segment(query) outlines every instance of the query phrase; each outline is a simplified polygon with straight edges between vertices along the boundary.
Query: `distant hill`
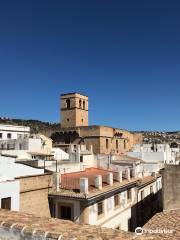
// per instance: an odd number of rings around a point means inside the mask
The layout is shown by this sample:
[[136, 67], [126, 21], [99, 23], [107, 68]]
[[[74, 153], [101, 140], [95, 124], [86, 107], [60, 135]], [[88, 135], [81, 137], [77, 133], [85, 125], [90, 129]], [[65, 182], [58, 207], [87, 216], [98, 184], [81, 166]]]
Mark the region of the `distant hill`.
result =
[[29, 126], [31, 129], [31, 133], [41, 133], [49, 137], [50, 137], [53, 132], [59, 131], [60, 127], [60, 124], [56, 123], [43, 122], [43, 121], [36, 120], [30, 119], [31, 120], [18, 119], [0, 118], [0, 124], [9, 124], [14, 125]]
[[150, 132], [146, 131], [148, 132], [143, 132], [143, 142], [146, 143], [159, 143], [159, 144], [163, 143], [167, 143], [175, 147], [175, 146], [180, 145], [180, 131], [166, 132], [159, 132], [153, 131], [155, 132]]

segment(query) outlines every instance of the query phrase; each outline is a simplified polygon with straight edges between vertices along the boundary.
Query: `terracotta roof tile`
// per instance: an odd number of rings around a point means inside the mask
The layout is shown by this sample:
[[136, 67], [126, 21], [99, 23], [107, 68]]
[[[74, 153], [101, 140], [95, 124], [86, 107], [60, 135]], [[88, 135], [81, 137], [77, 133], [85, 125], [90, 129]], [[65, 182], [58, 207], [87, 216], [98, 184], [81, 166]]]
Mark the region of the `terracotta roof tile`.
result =
[[180, 239], [180, 209], [176, 209], [178, 210], [165, 211], [161, 213], [158, 213], [147, 222], [143, 228], [155, 231], [159, 229], [160, 230], [165, 231], [167, 232], [152, 234], [159, 237], [162, 239]]
[[[70, 221], [63, 220], [51, 218], [39, 217], [30, 214], [18, 212], [13, 212], [5, 210], [0, 209], [0, 221], [4, 221], [6, 228], [1, 225], [0, 228], [1, 237], [3, 237], [2, 233], [3, 234], [10, 232], [11, 234], [16, 232], [16, 236], [18, 239], [23, 238], [34, 239], [39, 236], [43, 239], [54, 240], [62, 239], [63, 240], [68, 240], [72, 239], [77, 240], [111, 240], [109, 239], [118, 240], [131, 240], [135, 239], [140, 240], [154, 240], [159, 239], [155, 237], [143, 236], [136, 236], [135, 234], [118, 230], [115, 230], [106, 228], [102, 228], [98, 226], [85, 225], [81, 224], [76, 224]], [[18, 225], [18, 231], [16, 230]]]

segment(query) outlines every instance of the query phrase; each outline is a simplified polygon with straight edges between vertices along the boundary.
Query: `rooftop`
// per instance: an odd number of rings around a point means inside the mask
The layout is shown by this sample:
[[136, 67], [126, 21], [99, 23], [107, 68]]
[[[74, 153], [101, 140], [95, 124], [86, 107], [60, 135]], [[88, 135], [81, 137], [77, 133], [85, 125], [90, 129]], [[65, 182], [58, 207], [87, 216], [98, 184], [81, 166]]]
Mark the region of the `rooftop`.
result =
[[144, 239], [150, 240], [160, 239], [152, 236], [137, 236], [132, 233], [126, 232], [119, 230], [115, 230], [106, 228], [102, 228], [98, 226], [94, 226], [81, 224], [76, 224], [70, 221], [52, 218], [38, 217], [34, 215], [29, 214], [20, 212], [9, 211], [0, 209], [0, 237], [6, 237], [6, 239], [17, 239], [24, 238], [30, 239], [59, 240], [57, 239], [68, 240], [72, 239], [75, 240], [107, 240], [111, 239], [116, 240], [134, 240], [132, 239], [142, 240]]
[[149, 230], [147, 229], [154, 230], [165, 230], [169, 231], [169, 233], [165, 232], [167, 233], [161, 232], [163, 233], [154, 234], [159, 237], [161, 238], [159, 239], [180, 239], [180, 209], [176, 209], [178, 210], [165, 211], [161, 213], [158, 213], [147, 222], [143, 228]]
[[[87, 199], [92, 199], [90, 198], [94, 197], [114, 191], [118, 190], [120, 188], [127, 188], [132, 187], [137, 185], [141, 187], [156, 180], [156, 176], [152, 176], [144, 177], [143, 179], [136, 177], [130, 177], [129, 180], [123, 172], [122, 176], [123, 176], [121, 181], [119, 181], [117, 172], [110, 171], [96, 168], [88, 168], [83, 171], [71, 173], [62, 174], [61, 177], [61, 182], [60, 191], [52, 190], [49, 192], [49, 196], [53, 197], [54, 196], [58, 196], [62, 198], [66, 197], [69, 198]], [[80, 178], [87, 178], [88, 180], [88, 192], [86, 193], [81, 191], [80, 188]], [[95, 178], [99, 175], [103, 176], [102, 177], [102, 188], [98, 188], [95, 184]], [[108, 183], [108, 177], [109, 173], [112, 173], [113, 179], [113, 183], [112, 185]]]
[[136, 162], [145, 162], [139, 158], [133, 157], [126, 155], [120, 154], [122, 155], [118, 155], [116, 160], [112, 161], [115, 162], [119, 163], [118, 162], [118, 161], [123, 162], [123, 161]]
[[72, 95], [78, 94], [83, 96], [88, 97], [88, 96], [83, 94], [79, 92], [69, 92], [71, 93], [67, 93], [61, 94], [61, 96]]
[[[96, 189], [95, 186], [95, 182], [94, 180], [97, 175], [101, 175], [102, 177], [102, 187], [108, 186], [107, 181], [107, 177], [108, 173], [115, 173], [115, 172], [92, 167], [93, 168], [87, 168], [83, 171], [75, 172], [64, 174], [61, 175], [61, 184], [63, 187], [64, 188], [70, 190], [74, 189], [76, 190], [80, 190], [80, 186], [79, 182], [80, 178], [88, 178], [88, 187], [90, 192]], [[114, 178], [115, 182], [118, 182], [115, 180]]]

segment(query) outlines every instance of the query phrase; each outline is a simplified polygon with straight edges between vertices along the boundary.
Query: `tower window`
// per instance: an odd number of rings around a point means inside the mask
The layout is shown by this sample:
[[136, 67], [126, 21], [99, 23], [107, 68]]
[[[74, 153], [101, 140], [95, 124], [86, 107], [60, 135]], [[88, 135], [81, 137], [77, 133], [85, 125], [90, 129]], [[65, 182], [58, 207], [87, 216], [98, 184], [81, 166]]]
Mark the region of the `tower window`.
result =
[[81, 119], [81, 120], [83, 124], [83, 119]]
[[83, 109], [85, 109], [85, 101], [83, 101]]
[[124, 140], [124, 149], [126, 149], [126, 140]]
[[118, 140], [116, 140], [116, 149], [118, 149]]
[[107, 138], [106, 140], [106, 149], [110, 148], [109, 147], [109, 142]]
[[82, 106], [82, 102], [80, 98], [79, 103], [79, 108], [83, 107]]
[[68, 99], [66, 100], [67, 108], [68, 110], [70, 107], [70, 99]]
[[69, 118], [68, 117], [67, 122], [69, 122]]

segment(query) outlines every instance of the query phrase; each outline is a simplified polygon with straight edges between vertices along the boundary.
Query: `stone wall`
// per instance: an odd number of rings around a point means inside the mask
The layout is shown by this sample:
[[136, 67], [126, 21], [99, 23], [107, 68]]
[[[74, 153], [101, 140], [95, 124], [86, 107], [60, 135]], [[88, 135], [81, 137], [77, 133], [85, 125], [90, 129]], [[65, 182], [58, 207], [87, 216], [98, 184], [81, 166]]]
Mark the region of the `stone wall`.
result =
[[[68, 127], [84, 126], [88, 126], [88, 97], [77, 93], [74, 93], [70, 94], [65, 94], [61, 95], [61, 126], [65, 128]], [[67, 105], [67, 101], [69, 101], [69, 106]], [[82, 104], [85, 103], [85, 105]]]
[[22, 177], [19, 178], [20, 186], [20, 211], [32, 214], [37, 214], [35, 215], [41, 216], [50, 217], [50, 213], [48, 199], [48, 193], [52, 186], [52, 175], [50, 174], [46, 174], [42, 175], [38, 175], [34, 176]]
[[163, 182], [163, 209], [166, 210], [180, 209], [180, 165], [166, 165], [163, 171], [162, 170]]
[[[70, 128], [61, 128], [60, 131], [64, 133], [77, 132], [78, 136], [74, 141], [71, 141], [72, 145], [74, 143], [78, 143], [77, 140], [83, 139], [88, 148], [91, 144], [93, 147], [93, 152], [96, 154], [115, 154], [120, 155], [118, 154], [123, 154], [130, 150], [134, 144], [141, 143], [142, 141], [142, 134], [131, 133], [131, 132], [124, 130], [110, 127], [94, 125], [92, 126], [85, 126]], [[65, 139], [62, 138], [61, 144], [65, 143]], [[106, 145], [106, 141], [108, 141], [108, 148]]]

